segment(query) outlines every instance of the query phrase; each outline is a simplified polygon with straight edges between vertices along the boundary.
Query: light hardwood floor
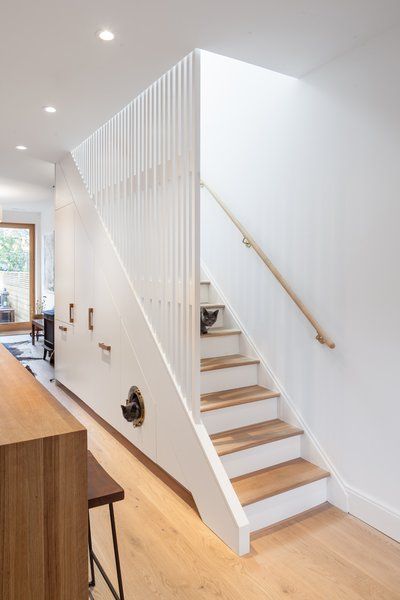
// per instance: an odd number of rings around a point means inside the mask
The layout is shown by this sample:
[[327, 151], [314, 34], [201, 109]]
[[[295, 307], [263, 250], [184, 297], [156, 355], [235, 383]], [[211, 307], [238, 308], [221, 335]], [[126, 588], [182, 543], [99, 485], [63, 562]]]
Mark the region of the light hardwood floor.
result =
[[[237, 557], [203, 524], [195, 511], [113, 437], [65, 393], [47, 381], [52, 375], [48, 366], [36, 360], [34, 368], [39, 377], [58, 399], [88, 428], [90, 449], [108, 472], [125, 488], [126, 500], [115, 505], [126, 600], [195, 600], [199, 599], [248, 600], [291, 598], [298, 600], [385, 600], [400, 599], [400, 545], [359, 521], [328, 505], [303, 517], [256, 535], [253, 539], [251, 554], [243, 558]], [[107, 510], [101, 508], [92, 510], [92, 528], [95, 550], [113, 577], [112, 549]], [[98, 575], [98, 584], [93, 593], [94, 599], [109, 600], [111, 596]]]

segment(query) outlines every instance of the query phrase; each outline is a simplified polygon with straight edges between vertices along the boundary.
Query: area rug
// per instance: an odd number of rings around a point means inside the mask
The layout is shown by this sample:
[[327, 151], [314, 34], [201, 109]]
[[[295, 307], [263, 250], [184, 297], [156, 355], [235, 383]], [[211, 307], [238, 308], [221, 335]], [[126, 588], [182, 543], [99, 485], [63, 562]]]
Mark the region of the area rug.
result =
[[14, 342], [2, 342], [5, 348], [36, 378], [36, 374], [30, 366], [30, 361], [43, 360], [43, 346], [41, 342], [36, 342], [36, 346], [33, 346], [30, 338]]
[[30, 340], [26, 340], [22, 341], [3, 343], [4, 346], [17, 360], [21, 361], [42, 360], [43, 358], [43, 348], [41, 345], [37, 345], [33, 346]]

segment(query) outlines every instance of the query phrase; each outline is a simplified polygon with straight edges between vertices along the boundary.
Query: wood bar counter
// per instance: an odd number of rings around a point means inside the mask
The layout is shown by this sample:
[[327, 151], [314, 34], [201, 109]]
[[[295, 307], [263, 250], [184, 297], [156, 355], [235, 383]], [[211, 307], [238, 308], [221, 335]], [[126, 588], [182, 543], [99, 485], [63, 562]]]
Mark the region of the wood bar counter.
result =
[[88, 600], [87, 539], [88, 502], [87, 497], [87, 436], [85, 428], [55, 400], [53, 396], [0, 344], [0, 600]]

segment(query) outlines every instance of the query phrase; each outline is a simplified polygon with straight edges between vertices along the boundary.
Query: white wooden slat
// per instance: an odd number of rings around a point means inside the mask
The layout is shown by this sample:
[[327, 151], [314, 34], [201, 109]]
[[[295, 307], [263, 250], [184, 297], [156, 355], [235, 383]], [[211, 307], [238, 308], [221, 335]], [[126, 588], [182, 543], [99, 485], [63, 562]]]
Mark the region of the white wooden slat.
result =
[[198, 176], [199, 154], [199, 61], [196, 50], [175, 66], [73, 151], [72, 155], [98, 212], [114, 244], [176, 383], [187, 405], [198, 421], [199, 415], [199, 225], [199, 195]]

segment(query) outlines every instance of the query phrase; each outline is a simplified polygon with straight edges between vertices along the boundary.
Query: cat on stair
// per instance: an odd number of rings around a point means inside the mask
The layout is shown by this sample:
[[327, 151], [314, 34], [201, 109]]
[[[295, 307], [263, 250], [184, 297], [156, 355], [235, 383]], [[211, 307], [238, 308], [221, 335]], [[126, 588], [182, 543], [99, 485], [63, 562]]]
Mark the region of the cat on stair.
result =
[[218, 316], [219, 310], [211, 311], [207, 310], [205, 307], [201, 307], [200, 314], [200, 318], [201, 334], [207, 334], [207, 328], [208, 328], [215, 324]]

